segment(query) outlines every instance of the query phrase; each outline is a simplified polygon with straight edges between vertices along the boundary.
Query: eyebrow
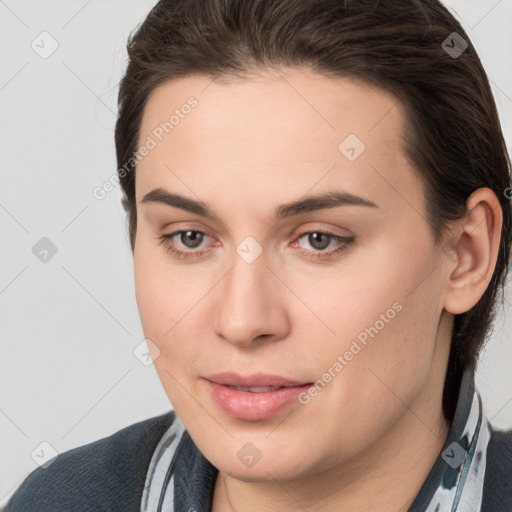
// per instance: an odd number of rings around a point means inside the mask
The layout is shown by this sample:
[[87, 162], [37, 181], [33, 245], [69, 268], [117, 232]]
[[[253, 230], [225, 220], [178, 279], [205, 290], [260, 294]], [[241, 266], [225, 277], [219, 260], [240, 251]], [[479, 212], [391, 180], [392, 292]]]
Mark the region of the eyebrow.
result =
[[[330, 191], [325, 193], [309, 196], [302, 199], [281, 205], [275, 209], [272, 219], [282, 219], [309, 212], [343, 206], [361, 206], [373, 208], [379, 208], [377, 204], [370, 200], [347, 192]], [[156, 188], [144, 195], [140, 202], [143, 203], [161, 203], [184, 210], [215, 221], [222, 222], [221, 220], [205, 203], [173, 193], [171, 193], [161, 188]]]

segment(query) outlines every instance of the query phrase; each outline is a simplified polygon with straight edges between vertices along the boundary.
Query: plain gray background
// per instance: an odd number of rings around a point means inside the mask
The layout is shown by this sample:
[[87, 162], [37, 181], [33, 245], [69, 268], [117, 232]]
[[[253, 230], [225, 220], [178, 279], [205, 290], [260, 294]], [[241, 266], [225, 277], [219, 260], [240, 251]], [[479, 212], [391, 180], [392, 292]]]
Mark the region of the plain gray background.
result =
[[[171, 408], [153, 367], [142, 364], [132, 352], [144, 339], [135, 301], [132, 260], [119, 186], [101, 200], [94, 199], [92, 190], [116, 173], [114, 138], [117, 85], [126, 65], [125, 39], [157, 1], [88, 0], [58, 1], [0, 0], [0, 167], [1, 171], [0, 208], [1, 246], [0, 255], [0, 324], [1, 328], [0, 387], [0, 504], [4, 503], [25, 476], [37, 466], [31, 454], [50, 445], [59, 452], [102, 438], [132, 423], [166, 412]], [[490, 78], [510, 151], [512, 144], [512, 39], [510, 30], [512, 0], [452, 0], [445, 2], [463, 24], [480, 55]], [[512, 427], [512, 325], [508, 319], [512, 297], [509, 287], [505, 311], [501, 310], [494, 332], [478, 368], [477, 382], [488, 418], [498, 428]], [[35, 255], [42, 249], [49, 250], [44, 263]]]

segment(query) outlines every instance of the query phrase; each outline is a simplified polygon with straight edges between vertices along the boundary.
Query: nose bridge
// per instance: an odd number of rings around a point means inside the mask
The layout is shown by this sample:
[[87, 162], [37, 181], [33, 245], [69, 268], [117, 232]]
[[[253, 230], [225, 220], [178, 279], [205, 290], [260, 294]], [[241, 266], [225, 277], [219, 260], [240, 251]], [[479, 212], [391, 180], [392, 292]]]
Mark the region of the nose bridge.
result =
[[233, 344], [248, 346], [257, 338], [263, 335], [270, 337], [282, 336], [288, 327], [287, 317], [284, 308], [284, 304], [279, 300], [278, 280], [267, 266], [268, 262], [261, 248], [257, 246], [254, 239], [242, 241], [236, 249], [231, 270], [227, 274], [221, 285], [219, 301], [216, 314], [215, 327], [217, 334]]

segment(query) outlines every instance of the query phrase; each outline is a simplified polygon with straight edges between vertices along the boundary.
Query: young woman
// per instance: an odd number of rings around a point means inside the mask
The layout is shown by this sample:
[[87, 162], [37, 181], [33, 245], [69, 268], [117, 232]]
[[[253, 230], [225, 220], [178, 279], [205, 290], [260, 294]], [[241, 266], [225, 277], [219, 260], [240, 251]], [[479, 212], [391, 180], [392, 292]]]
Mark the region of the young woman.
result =
[[490, 327], [507, 270], [511, 240], [510, 163], [488, 79], [467, 34], [440, 1], [314, 0], [160, 0], [128, 42], [129, 64], [120, 85], [116, 141], [118, 166], [133, 253], [137, 301], [144, 331], [159, 377], [175, 411], [128, 427], [112, 436], [61, 454], [47, 467], [32, 472], [15, 494], [5, 510], [69, 511], [74, 510], [213, 512], [286, 511], [512, 511], [512, 431], [499, 432], [490, 425], [474, 382], [475, 364]]

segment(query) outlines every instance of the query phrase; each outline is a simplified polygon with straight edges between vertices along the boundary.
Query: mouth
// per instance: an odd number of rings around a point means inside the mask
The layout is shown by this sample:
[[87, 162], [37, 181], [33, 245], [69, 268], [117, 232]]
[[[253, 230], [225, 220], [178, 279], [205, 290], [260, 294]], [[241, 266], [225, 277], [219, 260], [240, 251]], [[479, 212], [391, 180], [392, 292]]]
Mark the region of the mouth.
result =
[[251, 388], [269, 388], [292, 387], [300, 386], [311, 383], [298, 380], [294, 380], [283, 376], [261, 373], [249, 375], [241, 375], [234, 372], [225, 372], [221, 373], [218, 373], [207, 376], [205, 379], [220, 385], [250, 389]]
[[254, 393], [262, 393], [267, 392], [274, 391], [278, 389], [282, 389], [282, 387], [252, 387], [230, 386], [226, 386], [230, 389], [232, 389], [238, 391]]
[[274, 375], [262, 374], [247, 376], [243, 376], [232, 373], [214, 374], [204, 379], [209, 392], [214, 401], [225, 413], [234, 418], [253, 421], [269, 419], [295, 402], [300, 394], [307, 391], [314, 383], [310, 382], [305, 383]]

